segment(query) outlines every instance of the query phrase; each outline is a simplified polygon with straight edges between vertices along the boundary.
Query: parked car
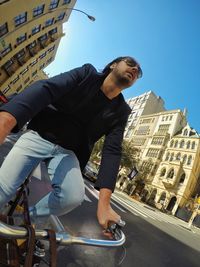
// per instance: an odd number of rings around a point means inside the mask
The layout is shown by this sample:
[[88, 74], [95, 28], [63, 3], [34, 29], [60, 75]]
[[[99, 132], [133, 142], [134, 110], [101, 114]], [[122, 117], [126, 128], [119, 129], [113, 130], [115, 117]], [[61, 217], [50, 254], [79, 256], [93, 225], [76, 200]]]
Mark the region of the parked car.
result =
[[82, 173], [84, 177], [85, 177], [89, 180], [93, 182], [95, 182], [97, 179], [98, 170], [95, 164], [91, 162], [88, 162]]

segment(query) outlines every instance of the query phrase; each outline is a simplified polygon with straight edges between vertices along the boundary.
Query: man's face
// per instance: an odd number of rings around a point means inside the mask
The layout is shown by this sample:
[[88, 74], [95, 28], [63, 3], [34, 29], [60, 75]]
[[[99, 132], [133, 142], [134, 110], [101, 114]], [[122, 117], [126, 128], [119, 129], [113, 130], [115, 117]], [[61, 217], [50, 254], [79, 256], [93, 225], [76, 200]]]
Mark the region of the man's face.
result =
[[124, 59], [117, 63], [114, 63], [110, 66], [112, 75], [114, 75], [117, 80], [118, 84], [124, 88], [127, 88], [133, 85], [136, 80], [138, 79], [139, 75], [139, 70], [137, 66], [135, 66], [125, 59]]

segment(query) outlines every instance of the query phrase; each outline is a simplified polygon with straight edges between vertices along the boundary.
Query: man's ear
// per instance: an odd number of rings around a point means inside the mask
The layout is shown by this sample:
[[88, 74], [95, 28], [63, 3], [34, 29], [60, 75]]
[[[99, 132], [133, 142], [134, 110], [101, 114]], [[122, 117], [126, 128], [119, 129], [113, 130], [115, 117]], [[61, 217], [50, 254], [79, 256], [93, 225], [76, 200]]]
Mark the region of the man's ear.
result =
[[110, 66], [110, 68], [111, 70], [115, 68], [117, 64], [116, 62], [114, 63]]

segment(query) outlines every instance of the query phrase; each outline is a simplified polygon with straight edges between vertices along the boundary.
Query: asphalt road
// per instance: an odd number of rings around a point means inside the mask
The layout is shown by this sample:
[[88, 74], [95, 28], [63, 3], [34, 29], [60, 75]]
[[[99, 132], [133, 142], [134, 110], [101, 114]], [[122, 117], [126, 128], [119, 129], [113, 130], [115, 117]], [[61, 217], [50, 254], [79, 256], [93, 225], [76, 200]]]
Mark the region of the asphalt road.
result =
[[[150, 266], [159, 267], [177, 266], [186, 267], [200, 267], [200, 246], [198, 246], [198, 242], [200, 235], [173, 223], [172, 218], [166, 216], [155, 212], [136, 203], [132, 207], [128, 200], [122, 202], [123, 196], [117, 193], [115, 198], [112, 202], [113, 208], [119, 213], [126, 222], [126, 226], [124, 228], [124, 232], [126, 236], [126, 242], [124, 246], [117, 248], [104, 248], [76, 245], [58, 248], [58, 267], [115, 267], [119, 266], [128, 267], [146, 267]], [[86, 181], [86, 197], [82, 205], [70, 213], [59, 218], [67, 230], [75, 235], [80, 235], [93, 238], [102, 237], [102, 230], [98, 225], [96, 218], [96, 212], [98, 193], [88, 181]], [[33, 178], [31, 185], [31, 190], [30, 199], [33, 204], [37, 198], [41, 198], [45, 190], [51, 190], [46, 181], [46, 175], [43, 182]], [[8, 140], [4, 145], [0, 147], [0, 160], [2, 161], [13, 144]]]

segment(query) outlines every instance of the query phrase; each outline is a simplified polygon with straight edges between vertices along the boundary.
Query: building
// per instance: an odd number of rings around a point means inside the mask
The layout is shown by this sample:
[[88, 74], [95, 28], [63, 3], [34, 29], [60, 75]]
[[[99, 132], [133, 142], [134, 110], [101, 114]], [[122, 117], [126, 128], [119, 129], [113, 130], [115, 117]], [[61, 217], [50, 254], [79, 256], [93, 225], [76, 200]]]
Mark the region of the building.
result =
[[54, 60], [59, 43], [63, 35], [62, 24], [67, 21], [74, 5], [75, 5], [75, 0], [33, 0], [29, 1], [23, 0], [0, 0], [0, 92], [7, 96], [23, 90], [34, 81], [39, 79], [43, 79], [47, 77], [43, 71], [44, 68]]
[[174, 135], [169, 141], [162, 160], [152, 182], [151, 192], [153, 192], [154, 198], [156, 203], [162, 202], [166, 209], [174, 214], [178, 207], [181, 208], [187, 206], [191, 198], [195, 198], [197, 194], [200, 194], [197, 190], [199, 186], [200, 176], [200, 135], [193, 129], [187, 124], [183, 129]]
[[[140, 194], [143, 200], [160, 208], [164, 208], [173, 214], [175, 214], [178, 208], [181, 208], [187, 206], [190, 200], [200, 193], [199, 185], [200, 177], [200, 136], [195, 130], [191, 128], [187, 122], [186, 114], [186, 110], [182, 111], [178, 109], [174, 110], [164, 111], [147, 115], [140, 116], [132, 132], [130, 139], [134, 146], [140, 150], [140, 156], [139, 167], [142, 169], [147, 168], [148, 170], [146, 177], [144, 177], [144, 186], [141, 191]], [[125, 181], [125, 186], [129, 186], [129, 182]]]
[[127, 101], [132, 110], [130, 115], [129, 116], [127, 126], [124, 135], [125, 139], [127, 139], [131, 138], [134, 129], [140, 116], [145, 115], [146, 115], [158, 112], [163, 111], [165, 110], [164, 106], [164, 102], [162, 98], [160, 96], [156, 96], [152, 91], [150, 91], [143, 94], [128, 100]]

